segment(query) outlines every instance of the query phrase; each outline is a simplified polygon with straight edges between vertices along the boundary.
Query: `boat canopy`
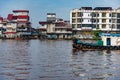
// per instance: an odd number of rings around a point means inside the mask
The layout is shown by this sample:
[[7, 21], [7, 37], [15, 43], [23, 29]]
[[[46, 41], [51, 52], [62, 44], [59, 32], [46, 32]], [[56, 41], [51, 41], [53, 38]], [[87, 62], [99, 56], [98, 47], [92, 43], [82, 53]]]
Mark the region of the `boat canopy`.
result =
[[120, 37], [120, 34], [116, 34], [108, 33], [103, 33], [99, 36], [111, 36], [116, 37]]

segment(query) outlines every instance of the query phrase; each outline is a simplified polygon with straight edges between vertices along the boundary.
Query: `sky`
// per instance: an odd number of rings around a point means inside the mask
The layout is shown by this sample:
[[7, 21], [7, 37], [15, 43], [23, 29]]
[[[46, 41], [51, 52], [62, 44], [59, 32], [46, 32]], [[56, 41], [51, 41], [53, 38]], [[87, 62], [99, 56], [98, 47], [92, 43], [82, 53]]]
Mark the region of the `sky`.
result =
[[63, 18], [65, 20], [69, 20], [70, 12], [70, 10], [77, 8], [84, 7], [111, 7], [116, 8], [120, 7], [120, 0], [0, 0], [0, 16], [4, 17], [5, 19], [9, 13], [12, 13], [12, 10], [27, 10], [25, 9], [29, 10], [30, 21], [32, 22], [32, 26], [35, 28], [37, 28], [39, 25], [39, 21], [46, 21], [46, 14], [49, 13], [56, 13], [57, 18]]

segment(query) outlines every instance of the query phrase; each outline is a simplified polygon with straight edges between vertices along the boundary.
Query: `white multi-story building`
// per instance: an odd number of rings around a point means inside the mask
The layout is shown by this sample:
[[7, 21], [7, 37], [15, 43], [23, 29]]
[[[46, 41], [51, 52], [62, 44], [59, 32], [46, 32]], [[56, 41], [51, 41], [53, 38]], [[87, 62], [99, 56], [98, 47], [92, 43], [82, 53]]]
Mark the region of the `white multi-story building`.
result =
[[[73, 34], [76, 35], [76, 33], [78, 37], [81, 37], [82, 33], [84, 35], [85, 32], [91, 32], [91, 31], [96, 30], [100, 30], [104, 32], [112, 31], [113, 32], [119, 32], [120, 30], [120, 11], [119, 7], [118, 9], [112, 9], [112, 7], [95, 7], [93, 10], [92, 7], [82, 7], [79, 9], [75, 9], [71, 10], [70, 15], [70, 23], [72, 26]], [[90, 34], [88, 33], [87, 36], [88, 37], [90, 37]]]

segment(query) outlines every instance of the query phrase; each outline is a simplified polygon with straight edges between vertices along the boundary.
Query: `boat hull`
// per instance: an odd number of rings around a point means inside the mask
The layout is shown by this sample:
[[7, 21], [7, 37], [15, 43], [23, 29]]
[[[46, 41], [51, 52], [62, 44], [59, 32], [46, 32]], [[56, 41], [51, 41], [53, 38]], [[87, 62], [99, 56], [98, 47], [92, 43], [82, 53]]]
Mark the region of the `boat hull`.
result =
[[120, 46], [102, 46], [92, 45], [80, 44], [73, 44], [73, 49], [82, 50], [120, 50]]

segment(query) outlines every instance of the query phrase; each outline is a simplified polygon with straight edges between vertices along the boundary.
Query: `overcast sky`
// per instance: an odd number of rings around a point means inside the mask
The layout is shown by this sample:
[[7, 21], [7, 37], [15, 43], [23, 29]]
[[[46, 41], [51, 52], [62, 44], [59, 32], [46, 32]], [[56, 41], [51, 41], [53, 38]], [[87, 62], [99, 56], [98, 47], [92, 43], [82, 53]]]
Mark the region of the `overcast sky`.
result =
[[45, 21], [46, 19], [46, 14], [52, 12], [52, 13], [56, 13], [57, 17], [60, 18], [58, 17], [65, 19], [65, 20], [69, 20], [70, 9], [71, 10], [75, 8], [86, 7], [84, 6], [93, 7], [98, 7], [100, 6], [117, 8], [120, 7], [120, 0], [0, 0], [0, 16], [5, 17], [3, 18], [7, 17], [7, 14], [12, 13], [12, 10], [15, 10], [26, 9], [30, 11], [30, 19], [32, 23], [33, 27], [35, 27], [39, 26], [38, 22], [41, 21]]

